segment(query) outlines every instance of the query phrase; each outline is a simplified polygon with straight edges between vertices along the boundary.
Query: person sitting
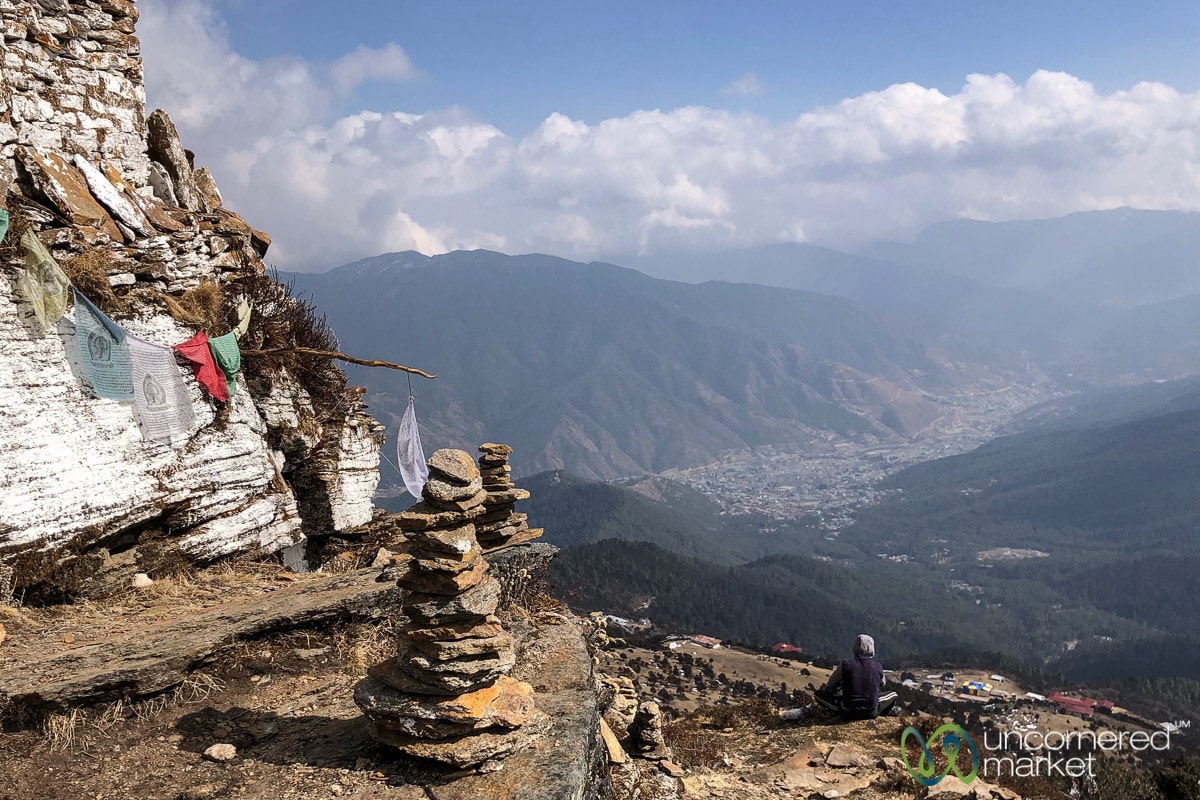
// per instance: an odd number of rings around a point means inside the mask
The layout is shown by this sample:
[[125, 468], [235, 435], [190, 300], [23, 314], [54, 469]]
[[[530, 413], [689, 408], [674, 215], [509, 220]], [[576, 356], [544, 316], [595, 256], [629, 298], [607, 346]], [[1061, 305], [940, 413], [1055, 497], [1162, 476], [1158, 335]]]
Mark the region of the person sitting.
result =
[[834, 671], [825, 687], [816, 691], [814, 697], [817, 704], [848, 719], [863, 720], [889, 714], [895, 706], [897, 699], [896, 692], [880, 694], [884, 683], [883, 668], [875, 658], [875, 645], [872, 636], [862, 634], [857, 637], [854, 647], [854, 659], [844, 660]]

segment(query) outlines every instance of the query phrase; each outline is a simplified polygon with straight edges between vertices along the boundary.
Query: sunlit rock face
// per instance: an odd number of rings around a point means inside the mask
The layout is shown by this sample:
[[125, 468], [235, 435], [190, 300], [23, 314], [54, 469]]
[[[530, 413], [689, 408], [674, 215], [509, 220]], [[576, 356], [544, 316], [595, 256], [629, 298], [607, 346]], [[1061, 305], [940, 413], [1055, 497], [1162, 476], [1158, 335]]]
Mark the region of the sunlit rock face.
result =
[[[0, 552], [0, 560], [49, 548], [126, 548], [148, 538], [167, 543], [191, 561], [204, 561], [245, 551], [272, 552], [312, 534], [326, 534], [370, 520], [383, 429], [363, 411], [358, 390], [345, 390], [340, 402], [315, 403], [304, 383], [273, 362], [245, 359], [235, 394], [224, 408], [205, 393], [181, 361], [194, 421], [187, 433], [162, 442], [143, 438], [134, 404], [97, 397], [81, 372], [72, 311], [44, 331], [15, 282], [24, 267], [19, 235], [31, 230], [91, 300], [120, 307], [110, 313], [130, 335], [159, 345], [177, 345], [204, 328], [214, 337], [231, 329], [235, 303], [269, 281], [262, 261], [271, 240], [222, 205], [220, 192], [207, 169], [195, 165], [166, 112], [147, 114], [134, 4], [128, 0], [0, 2], [0, 204], [12, 213], [12, 228], [0, 246]], [[244, 351], [262, 347], [266, 338], [289, 341], [280, 303], [264, 303], [253, 311], [250, 332], [240, 343]], [[211, 298], [207, 322], [193, 314], [188, 293]], [[87, 284], [71, 269], [86, 264]]]

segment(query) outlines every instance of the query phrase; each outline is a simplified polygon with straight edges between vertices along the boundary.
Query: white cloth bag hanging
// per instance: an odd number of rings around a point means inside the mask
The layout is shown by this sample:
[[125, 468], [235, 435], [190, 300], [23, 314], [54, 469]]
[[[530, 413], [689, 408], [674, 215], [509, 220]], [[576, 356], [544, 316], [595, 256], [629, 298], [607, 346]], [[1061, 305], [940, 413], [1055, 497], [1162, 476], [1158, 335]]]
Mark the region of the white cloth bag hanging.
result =
[[397, 443], [397, 461], [402, 478], [408, 492], [416, 498], [420, 498], [425, 484], [428, 480], [428, 470], [419, 434], [414, 405], [414, 399], [410, 396], [407, 408], [400, 422]]

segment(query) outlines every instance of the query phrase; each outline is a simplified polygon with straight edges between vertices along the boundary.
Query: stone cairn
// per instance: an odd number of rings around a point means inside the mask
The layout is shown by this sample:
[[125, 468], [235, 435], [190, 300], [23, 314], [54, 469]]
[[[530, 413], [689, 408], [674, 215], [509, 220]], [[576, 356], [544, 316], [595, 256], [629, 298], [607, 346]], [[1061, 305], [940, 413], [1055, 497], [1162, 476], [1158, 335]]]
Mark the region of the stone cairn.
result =
[[478, 460], [483, 489], [487, 494], [483, 502], [484, 512], [475, 522], [476, 536], [484, 553], [536, 539], [542, 535], [544, 529], [527, 527], [527, 514], [514, 512], [514, 503], [529, 498], [529, 491], [516, 487], [511, 481], [511, 468], [508, 463], [508, 457], [512, 452], [511, 446], [505, 444], [485, 443], [478, 448], [482, 454]]
[[514, 640], [495, 615], [501, 594], [501, 584], [491, 574], [476, 536], [476, 524], [505, 507], [508, 514], [522, 489], [497, 488], [504, 501], [488, 505], [494, 493], [484, 490], [484, 479], [468, 452], [444, 449], [434, 452], [428, 462], [430, 473], [421, 501], [398, 516], [399, 526], [405, 530], [409, 549], [398, 583], [402, 591], [401, 609], [405, 618], [395, 657], [373, 667], [355, 689], [355, 700], [370, 721], [376, 738], [412, 756], [432, 759], [462, 767], [498, 767], [498, 759], [521, 748], [539, 733], [544, 716], [535, 709], [531, 685], [506, 676], [516, 661]]
[[662, 728], [662, 714], [659, 705], [652, 701], [644, 701], [638, 705], [634, 719], [629, 729], [631, 750], [638, 755], [651, 760], [669, 760], [672, 755], [664, 740]]

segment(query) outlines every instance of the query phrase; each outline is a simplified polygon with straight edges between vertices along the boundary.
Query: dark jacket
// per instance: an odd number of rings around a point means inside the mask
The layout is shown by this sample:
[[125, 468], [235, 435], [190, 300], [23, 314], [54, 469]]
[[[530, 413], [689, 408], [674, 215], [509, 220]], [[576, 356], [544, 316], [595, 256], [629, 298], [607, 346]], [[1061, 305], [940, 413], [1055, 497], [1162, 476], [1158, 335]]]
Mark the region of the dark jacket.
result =
[[883, 682], [883, 669], [879, 662], [866, 655], [857, 655], [852, 659], [842, 661], [838, 671], [842, 706], [848, 716], [865, 719], [877, 717], [880, 692]]

